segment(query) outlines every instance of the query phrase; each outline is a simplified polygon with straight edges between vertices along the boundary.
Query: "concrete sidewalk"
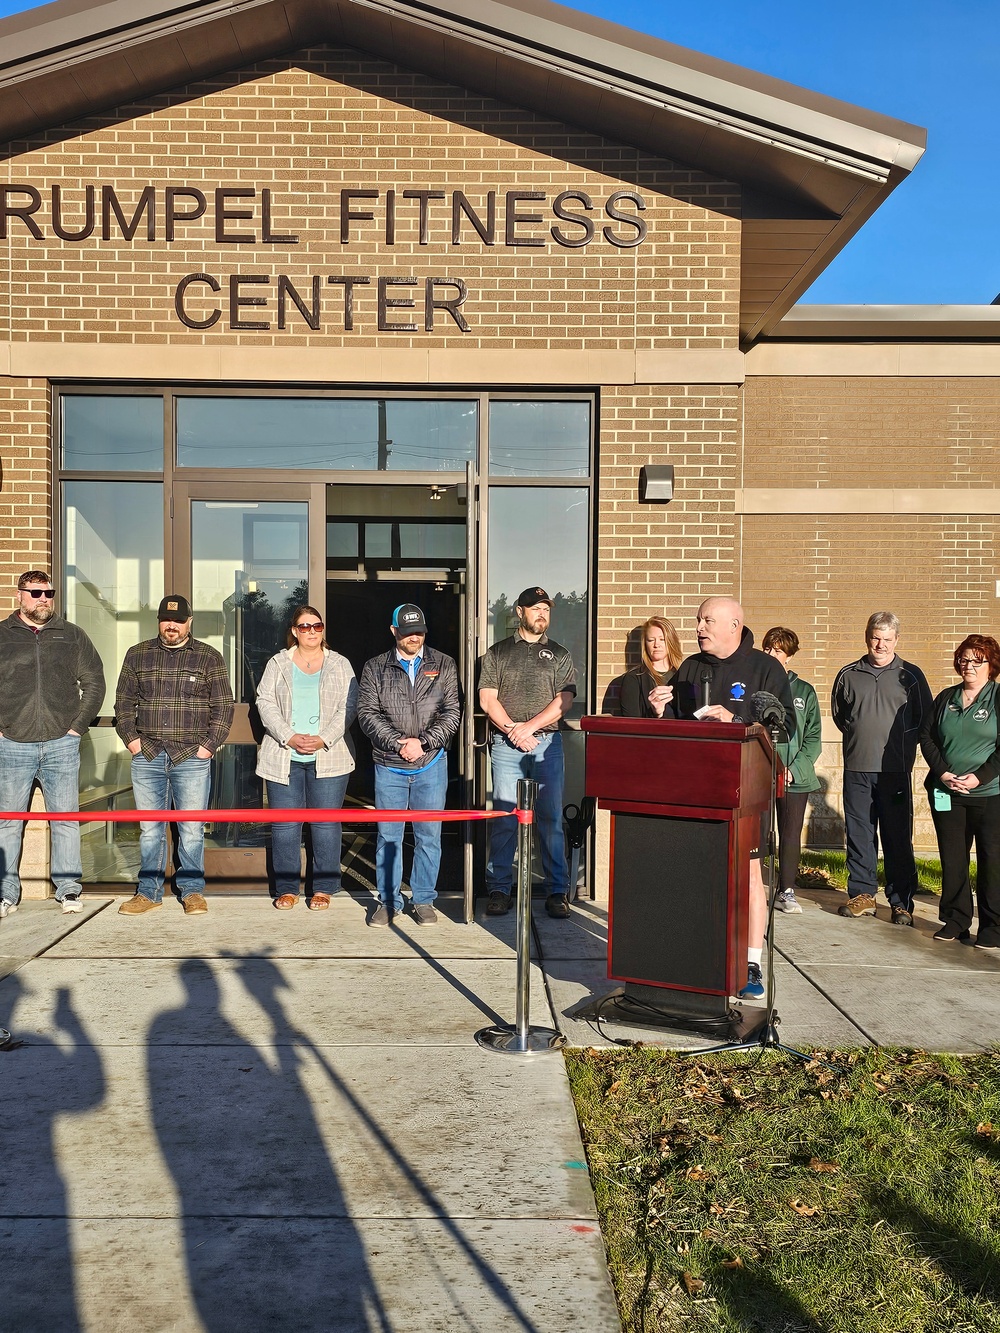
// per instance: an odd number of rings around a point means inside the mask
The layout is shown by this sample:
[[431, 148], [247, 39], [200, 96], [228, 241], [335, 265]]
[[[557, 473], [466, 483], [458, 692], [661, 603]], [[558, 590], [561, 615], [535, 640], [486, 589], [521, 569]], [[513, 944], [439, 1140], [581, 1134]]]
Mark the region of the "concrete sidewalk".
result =
[[[8, 1333], [65, 1333], [69, 1330], [323, 1331], [523, 1330], [527, 1333], [609, 1333], [620, 1328], [563, 1061], [559, 1053], [528, 1058], [492, 1054], [474, 1044], [475, 1030], [514, 1016], [513, 919], [495, 934], [481, 924], [370, 930], [365, 924], [366, 903], [343, 895], [326, 913], [274, 912], [266, 898], [212, 899], [207, 917], [185, 917], [176, 901], [141, 919], [118, 916], [115, 901], [89, 905], [83, 917], [64, 916], [50, 903], [28, 903], [0, 924], [0, 1023], [26, 1044], [0, 1054], [4, 1120], [0, 1181], [1, 1329]], [[533, 977], [533, 1022], [552, 1024], [543, 977]]]
[[[26, 1044], [0, 1056], [5, 1117], [0, 1176], [0, 1242], [5, 1274], [0, 1330], [21, 1333], [187, 1330], [251, 1333], [274, 1326], [304, 1331], [524, 1330], [533, 1333], [604, 1333], [619, 1327], [563, 1062], [559, 1056], [501, 1057], [476, 1047], [474, 1032], [514, 1015], [514, 916], [421, 928], [408, 920], [386, 932], [365, 927], [366, 902], [342, 895], [327, 913], [275, 913], [264, 898], [211, 898], [209, 916], [187, 918], [173, 900], [150, 917], [120, 917], [114, 900], [89, 902], [82, 917], [63, 916], [52, 903], [28, 903], [0, 925], [0, 1023]], [[1000, 1030], [1000, 959], [957, 944], [936, 944], [936, 900], [922, 899], [914, 930], [836, 916], [842, 894], [803, 892], [803, 915], [777, 918], [777, 991], [783, 1041], [806, 1048], [886, 1043], [965, 1052], [989, 1047]], [[605, 907], [584, 901], [564, 923], [536, 916], [540, 957], [533, 968], [532, 1022], [562, 1027], [574, 1045], [603, 1045], [618, 1037], [682, 1049], [702, 1043], [675, 1033], [572, 1021], [566, 1014], [581, 998], [607, 993]]]

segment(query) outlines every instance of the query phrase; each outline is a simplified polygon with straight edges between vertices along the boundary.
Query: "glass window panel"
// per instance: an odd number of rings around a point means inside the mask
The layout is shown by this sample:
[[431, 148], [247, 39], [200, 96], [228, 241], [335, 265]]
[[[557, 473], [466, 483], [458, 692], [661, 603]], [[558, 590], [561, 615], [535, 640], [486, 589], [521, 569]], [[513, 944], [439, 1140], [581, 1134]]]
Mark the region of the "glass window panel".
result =
[[491, 401], [489, 411], [490, 474], [502, 476], [586, 477], [589, 473], [591, 404], [587, 401]]
[[392, 523], [366, 523], [364, 527], [364, 549], [365, 557], [369, 559], [389, 559], [392, 555]]
[[[111, 727], [90, 728], [80, 742], [80, 808], [85, 812], [135, 808], [130, 772], [130, 756]], [[81, 847], [84, 883], [135, 883], [140, 868], [138, 824], [99, 823], [81, 825]], [[113, 700], [114, 680], [109, 683], [109, 693]]]
[[403, 559], [441, 558], [465, 560], [467, 543], [465, 524], [419, 524], [399, 523], [400, 555]]
[[145, 471], [162, 472], [164, 463], [163, 434], [163, 403], [161, 397], [147, 396], [66, 394], [60, 397], [62, 420], [62, 467], [68, 470], [89, 471]]
[[327, 521], [327, 556], [331, 558], [356, 560], [359, 555], [359, 524], [354, 522]]
[[491, 642], [509, 636], [517, 626], [514, 607], [518, 593], [527, 586], [542, 585], [553, 599], [550, 636], [570, 650], [577, 669], [577, 699], [574, 713], [582, 714], [587, 696], [588, 662], [588, 552], [589, 492], [588, 488], [518, 487], [493, 487], [489, 499], [488, 590]]
[[196, 636], [220, 650], [226, 662], [235, 696], [238, 702], [252, 703], [266, 661], [285, 644], [287, 625], [292, 609], [308, 598], [308, 504], [295, 501], [250, 502], [194, 501], [191, 514], [192, 592]]
[[156, 633], [156, 611], [163, 594], [163, 488], [161, 483], [112, 481], [67, 481], [63, 483], [64, 604], [67, 618], [87, 631], [101, 655], [108, 684], [103, 713], [112, 712], [115, 684], [127, 647]]
[[343, 470], [464, 470], [466, 460], [475, 457], [477, 434], [477, 403], [462, 401], [229, 397], [182, 397], [177, 399], [177, 463], [183, 467], [297, 468]]
[[386, 431], [388, 442], [387, 470], [404, 471], [464, 471], [466, 463], [476, 457], [478, 426], [478, 406], [475, 401], [393, 400], [385, 401]]

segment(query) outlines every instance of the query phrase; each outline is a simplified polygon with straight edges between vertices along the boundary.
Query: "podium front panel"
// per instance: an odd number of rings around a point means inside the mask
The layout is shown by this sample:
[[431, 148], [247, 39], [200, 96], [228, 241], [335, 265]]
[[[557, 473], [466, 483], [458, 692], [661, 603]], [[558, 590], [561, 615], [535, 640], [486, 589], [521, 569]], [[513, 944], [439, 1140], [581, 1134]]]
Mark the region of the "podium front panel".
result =
[[732, 824], [728, 821], [665, 818], [654, 815], [614, 813], [612, 823], [612, 898], [610, 906], [609, 975], [614, 980], [647, 982], [668, 987], [728, 994], [727, 945], [731, 932], [729, 923]]

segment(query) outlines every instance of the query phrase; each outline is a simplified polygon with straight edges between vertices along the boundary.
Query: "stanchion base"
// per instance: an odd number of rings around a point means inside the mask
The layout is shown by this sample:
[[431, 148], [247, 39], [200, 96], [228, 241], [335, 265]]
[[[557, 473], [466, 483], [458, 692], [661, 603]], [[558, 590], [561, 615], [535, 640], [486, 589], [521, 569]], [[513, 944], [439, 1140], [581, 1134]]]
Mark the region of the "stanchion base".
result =
[[474, 1037], [481, 1047], [498, 1053], [515, 1054], [529, 1054], [550, 1052], [561, 1050], [566, 1044], [565, 1036], [553, 1029], [537, 1027], [529, 1027], [525, 1035], [521, 1036], [514, 1025], [500, 1025], [479, 1030]]

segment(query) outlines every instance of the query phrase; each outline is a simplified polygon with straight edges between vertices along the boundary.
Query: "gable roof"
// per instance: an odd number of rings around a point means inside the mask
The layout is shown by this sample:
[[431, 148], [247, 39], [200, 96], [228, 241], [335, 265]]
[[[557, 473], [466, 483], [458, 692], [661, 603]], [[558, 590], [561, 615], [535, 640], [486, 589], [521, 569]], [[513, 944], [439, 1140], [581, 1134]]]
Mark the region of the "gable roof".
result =
[[324, 42], [360, 49], [401, 66], [583, 128], [744, 186], [740, 333], [745, 345], [769, 331], [921, 157], [926, 133], [915, 127], [543, 0], [187, 0], [59, 0], [0, 22], [0, 142], [16, 139], [213, 75]]

